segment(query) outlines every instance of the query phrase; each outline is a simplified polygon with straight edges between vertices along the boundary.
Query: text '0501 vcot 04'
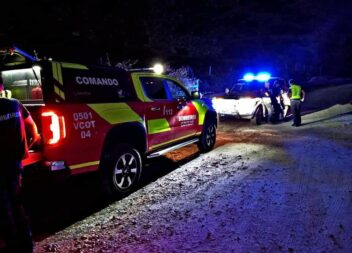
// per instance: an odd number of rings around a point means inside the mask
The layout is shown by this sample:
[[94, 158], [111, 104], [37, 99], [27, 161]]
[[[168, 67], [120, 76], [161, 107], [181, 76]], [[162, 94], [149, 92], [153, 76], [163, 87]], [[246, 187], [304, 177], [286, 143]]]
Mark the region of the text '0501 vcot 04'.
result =
[[114, 67], [94, 66], [54, 61], [38, 60], [16, 48], [1, 50], [1, 75], [4, 81], [5, 88], [12, 97], [21, 101], [31, 113], [38, 126], [42, 139], [41, 144], [33, 147], [28, 158], [24, 162], [26, 171], [36, 166], [53, 172], [64, 171], [74, 175], [94, 171], [99, 171], [103, 189], [110, 196], [125, 194], [134, 189], [140, 180], [144, 158], [151, 158], [196, 142], [200, 150], [205, 153], [213, 148], [216, 140], [217, 114], [210, 104], [199, 98], [197, 92], [190, 93], [179, 81], [171, 77], [146, 71], [129, 71]]

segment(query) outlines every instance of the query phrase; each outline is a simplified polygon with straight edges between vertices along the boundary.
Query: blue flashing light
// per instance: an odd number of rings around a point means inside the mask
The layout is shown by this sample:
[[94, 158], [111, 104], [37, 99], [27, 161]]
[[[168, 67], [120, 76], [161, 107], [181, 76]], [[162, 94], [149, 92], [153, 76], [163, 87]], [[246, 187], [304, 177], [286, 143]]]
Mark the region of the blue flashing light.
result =
[[36, 58], [32, 56], [20, 49], [16, 47], [15, 47], [11, 49], [15, 51], [16, 51], [21, 55], [25, 57], [31, 61], [33, 62], [37, 60]]
[[257, 74], [256, 79], [261, 82], [264, 82], [269, 80], [271, 76], [270, 73], [266, 72], [261, 72]]
[[243, 79], [247, 82], [253, 81], [256, 77], [255, 77], [253, 73], [246, 73], [243, 77]]

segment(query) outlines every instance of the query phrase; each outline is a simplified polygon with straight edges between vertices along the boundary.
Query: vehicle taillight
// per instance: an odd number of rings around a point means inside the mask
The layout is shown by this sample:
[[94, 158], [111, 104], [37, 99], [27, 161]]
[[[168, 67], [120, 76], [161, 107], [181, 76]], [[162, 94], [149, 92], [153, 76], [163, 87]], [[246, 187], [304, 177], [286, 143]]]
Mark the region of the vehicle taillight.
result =
[[42, 115], [43, 131], [44, 141], [49, 144], [57, 144], [58, 142], [66, 137], [65, 121], [63, 116], [58, 116], [55, 112], [49, 111], [47, 112], [43, 112]]

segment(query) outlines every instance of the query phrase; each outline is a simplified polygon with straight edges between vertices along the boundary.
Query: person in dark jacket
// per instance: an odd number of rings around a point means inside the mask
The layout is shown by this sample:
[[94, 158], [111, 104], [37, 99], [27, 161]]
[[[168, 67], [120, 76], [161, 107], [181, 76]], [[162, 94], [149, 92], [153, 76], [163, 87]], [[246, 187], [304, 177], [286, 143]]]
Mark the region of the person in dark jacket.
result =
[[271, 120], [274, 124], [275, 123], [279, 122], [280, 118], [280, 114], [281, 116], [283, 113], [283, 111], [281, 103], [282, 97], [282, 90], [278, 81], [276, 80], [271, 86], [269, 82], [266, 82], [265, 85], [265, 95], [270, 97], [271, 103], [272, 109], [273, 107], [273, 112], [271, 116]]
[[32, 252], [34, 246], [30, 226], [20, 197], [22, 165], [22, 161], [28, 154], [28, 148], [40, 139], [36, 126], [30, 114], [20, 101], [6, 97], [6, 93], [1, 78], [0, 80], [0, 147], [0, 231], [5, 242], [5, 247], [4, 252]]

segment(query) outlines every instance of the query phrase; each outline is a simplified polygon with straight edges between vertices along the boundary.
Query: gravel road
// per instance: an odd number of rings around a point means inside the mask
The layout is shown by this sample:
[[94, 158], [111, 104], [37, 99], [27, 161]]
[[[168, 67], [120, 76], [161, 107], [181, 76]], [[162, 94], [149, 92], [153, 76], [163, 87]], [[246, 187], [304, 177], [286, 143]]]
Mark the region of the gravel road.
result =
[[[330, 88], [309, 93], [305, 107], [310, 110], [302, 117], [303, 125], [298, 128], [292, 127], [290, 122], [273, 125], [252, 126], [246, 121], [231, 120], [220, 123], [216, 149], [206, 154], [199, 154], [195, 146], [190, 146], [163, 157], [172, 168], [165, 167], [166, 173], [148, 183], [131, 195], [109, 205], [86, 218], [44, 239], [37, 242], [35, 252], [216, 252], [315, 252], [352, 252], [352, 124], [351, 85], [336, 88], [340, 95], [334, 102], [330, 96], [323, 96], [331, 93]], [[147, 166], [148, 172], [153, 174], [153, 166]], [[150, 164], [157, 163], [161, 160], [155, 159]]]

